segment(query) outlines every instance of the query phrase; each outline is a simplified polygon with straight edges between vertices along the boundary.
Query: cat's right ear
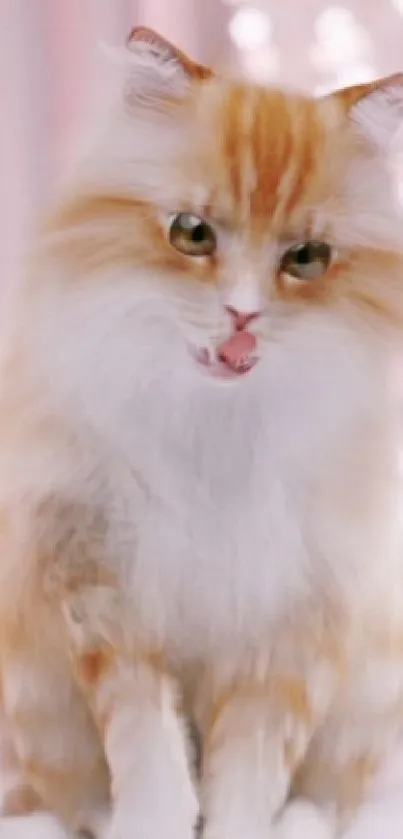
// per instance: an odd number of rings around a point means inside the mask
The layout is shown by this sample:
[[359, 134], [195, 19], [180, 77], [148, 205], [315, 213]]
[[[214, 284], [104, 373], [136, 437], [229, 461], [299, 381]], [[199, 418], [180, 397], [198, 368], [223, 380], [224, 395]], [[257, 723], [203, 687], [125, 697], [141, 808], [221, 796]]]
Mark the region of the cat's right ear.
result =
[[177, 101], [185, 96], [192, 82], [207, 80], [213, 75], [209, 69], [192, 61], [180, 50], [154, 31], [145, 27], [135, 27], [127, 40], [129, 64], [129, 73], [126, 85], [125, 96], [128, 103], [134, 107], [148, 105], [157, 107], [167, 101]]
[[398, 137], [401, 137], [403, 126], [403, 73], [396, 73], [387, 77], [368, 83], [360, 84], [337, 91], [329, 96], [335, 97], [349, 118], [373, 146], [381, 150], [388, 150]]

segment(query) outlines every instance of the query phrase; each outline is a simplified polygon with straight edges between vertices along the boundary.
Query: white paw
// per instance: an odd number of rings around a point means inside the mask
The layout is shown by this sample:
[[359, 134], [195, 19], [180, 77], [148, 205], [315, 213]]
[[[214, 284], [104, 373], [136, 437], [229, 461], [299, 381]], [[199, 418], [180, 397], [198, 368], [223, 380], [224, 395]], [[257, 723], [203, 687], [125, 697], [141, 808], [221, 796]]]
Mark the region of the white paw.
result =
[[0, 839], [73, 839], [73, 836], [65, 830], [56, 818], [47, 814], [37, 814], [24, 816], [0, 817]]
[[301, 799], [297, 799], [286, 806], [273, 831], [273, 839], [334, 839], [335, 833], [332, 819], [311, 802]]
[[[105, 834], [101, 834], [100, 839], [160, 839], [165, 836], [169, 839], [194, 839], [195, 833], [193, 825], [187, 821], [169, 819], [165, 813], [165, 819], [158, 807], [158, 800], [145, 816], [139, 809], [130, 813], [115, 813]], [[0, 839], [4, 838], [0, 834]]]
[[[108, 835], [110, 831], [111, 819], [111, 814], [109, 806], [104, 808], [100, 808], [92, 814], [86, 816], [82, 821], [84, 836], [88, 833], [95, 839], [108, 839]], [[0, 839], [2, 839], [1, 834]]]
[[364, 805], [360, 810], [352, 823], [346, 833], [344, 833], [342, 839], [402, 839], [403, 835], [403, 797], [400, 793], [399, 795], [393, 796]]

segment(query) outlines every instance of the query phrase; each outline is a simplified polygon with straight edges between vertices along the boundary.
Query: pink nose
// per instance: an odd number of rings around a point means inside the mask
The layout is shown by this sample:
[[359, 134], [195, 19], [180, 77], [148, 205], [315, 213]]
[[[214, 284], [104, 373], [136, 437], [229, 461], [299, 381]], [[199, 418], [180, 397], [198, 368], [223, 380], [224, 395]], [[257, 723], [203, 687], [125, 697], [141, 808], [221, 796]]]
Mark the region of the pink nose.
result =
[[231, 306], [227, 305], [226, 304], [225, 308], [232, 318], [234, 327], [236, 331], [243, 331], [248, 325], [252, 321], [259, 317], [259, 312], [255, 312], [249, 313], [241, 312]]

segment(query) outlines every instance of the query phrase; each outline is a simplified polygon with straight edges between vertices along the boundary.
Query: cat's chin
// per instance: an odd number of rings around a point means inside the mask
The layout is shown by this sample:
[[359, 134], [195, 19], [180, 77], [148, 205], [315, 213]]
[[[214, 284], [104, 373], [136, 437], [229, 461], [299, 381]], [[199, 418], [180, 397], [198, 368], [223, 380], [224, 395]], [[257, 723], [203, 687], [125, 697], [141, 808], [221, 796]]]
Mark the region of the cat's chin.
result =
[[250, 356], [240, 362], [236, 369], [230, 366], [221, 360], [206, 347], [197, 347], [191, 346], [190, 349], [191, 354], [196, 364], [204, 375], [217, 380], [228, 381], [236, 381], [243, 377], [255, 367], [259, 360], [257, 356]]

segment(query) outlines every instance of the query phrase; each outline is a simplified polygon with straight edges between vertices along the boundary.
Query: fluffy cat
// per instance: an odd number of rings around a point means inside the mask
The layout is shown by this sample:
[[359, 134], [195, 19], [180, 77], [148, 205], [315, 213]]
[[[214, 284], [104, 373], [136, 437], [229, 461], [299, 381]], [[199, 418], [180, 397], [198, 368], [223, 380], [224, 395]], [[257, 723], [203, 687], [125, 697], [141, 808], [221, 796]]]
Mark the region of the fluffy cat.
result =
[[[32, 272], [14, 291], [0, 350], [0, 653], [4, 734], [2, 757], [4, 815], [35, 808], [52, 810], [69, 829], [93, 828], [113, 839], [190, 839], [201, 811], [206, 839], [333, 839], [350, 830], [355, 811], [372, 796], [380, 770], [403, 731], [403, 565], [398, 464], [400, 404], [391, 375], [403, 349], [403, 239], [388, 158], [401, 113], [403, 77], [399, 75], [317, 99], [217, 77], [142, 27], [131, 33], [119, 96], [45, 230]], [[193, 775], [188, 721], [196, 723], [204, 744], [200, 780]], [[113, 811], [108, 818], [109, 784]]]

